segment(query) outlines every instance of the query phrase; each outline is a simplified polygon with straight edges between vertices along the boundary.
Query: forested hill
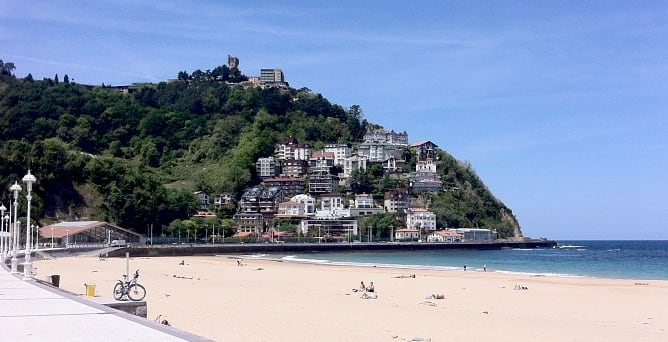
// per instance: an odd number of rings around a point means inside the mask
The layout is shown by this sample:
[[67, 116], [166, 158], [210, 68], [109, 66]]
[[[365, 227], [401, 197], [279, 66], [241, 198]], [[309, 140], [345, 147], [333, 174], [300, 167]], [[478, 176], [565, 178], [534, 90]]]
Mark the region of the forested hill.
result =
[[[14, 64], [0, 62], [0, 184], [7, 188], [31, 169], [38, 181], [34, 188], [32, 216], [42, 225], [55, 221], [92, 219], [109, 221], [145, 234], [149, 224], [164, 228], [166, 234], [180, 227], [197, 232], [204, 219], [191, 217], [197, 209], [197, 201], [192, 192], [201, 190], [211, 193], [228, 192], [239, 198], [245, 188], [261, 183], [254, 172], [257, 158], [273, 155], [275, 143], [293, 137], [319, 151], [328, 143], [360, 143], [367, 129], [377, 126], [364, 120], [360, 106], [344, 108], [307, 89], [244, 87], [229, 83], [245, 79], [238, 71], [219, 67], [220, 75], [202, 72], [190, 74], [179, 72], [178, 80], [140, 86], [135, 92], [128, 94], [104, 85], [93, 87], [71, 83], [67, 75], [35, 81], [30, 74], [20, 79], [13, 75]], [[449, 191], [416, 195], [436, 214], [438, 227], [476, 227], [497, 229], [502, 238], [521, 235], [516, 219], [508, 208], [494, 197], [468, 165], [439, 150], [438, 173]], [[341, 189], [343, 193], [368, 192], [380, 201], [385, 191], [408, 183], [401, 175], [385, 173], [371, 166], [367, 171], [355, 174], [353, 187]], [[384, 214], [372, 216], [359, 224], [363, 227], [373, 224], [379, 237], [390, 233], [383, 226], [401, 227], [399, 219]], [[233, 204], [219, 210], [217, 218], [207, 218], [233, 230], [231, 219], [237, 208]], [[9, 191], [3, 191], [0, 199], [5, 203], [11, 202]], [[414, 167], [414, 154], [406, 150], [408, 165]]]

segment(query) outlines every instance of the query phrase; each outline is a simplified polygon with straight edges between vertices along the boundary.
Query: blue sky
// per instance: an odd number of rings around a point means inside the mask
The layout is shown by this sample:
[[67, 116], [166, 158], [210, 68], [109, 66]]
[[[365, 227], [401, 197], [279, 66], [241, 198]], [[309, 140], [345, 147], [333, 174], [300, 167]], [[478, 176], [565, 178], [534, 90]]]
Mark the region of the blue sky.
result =
[[668, 2], [618, 1], [314, 1], [27, 1], [1, 0], [0, 5], [0, 60], [15, 62], [19, 78], [31, 73], [37, 79], [67, 75], [77, 83], [122, 85], [134, 82], [157, 82], [175, 77], [180, 70], [212, 69], [227, 62], [228, 53], [238, 57], [243, 74], [258, 75], [260, 68], [281, 68], [292, 87], [306, 87], [345, 107], [359, 103], [367, 119], [393, 130], [407, 131], [411, 142], [430, 140], [457, 158], [469, 161], [494, 194], [515, 212], [526, 236], [560, 239], [668, 239]]

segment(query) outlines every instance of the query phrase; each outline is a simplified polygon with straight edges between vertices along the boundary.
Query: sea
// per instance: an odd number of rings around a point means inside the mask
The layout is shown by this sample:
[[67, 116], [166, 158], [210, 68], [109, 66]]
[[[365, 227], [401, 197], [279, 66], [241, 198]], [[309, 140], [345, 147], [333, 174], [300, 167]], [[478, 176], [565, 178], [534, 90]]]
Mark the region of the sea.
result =
[[310, 253], [286, 255], [272, 255], [268, 257], [294, 262], [302, 262], [339, 265], [349, 265], [375, 267], [393, 267], [413, 269], [459, 270], [474, 271], [499, 272], [564, 277], [587, 277], [621, 279], [654, 280], [668, 280], [668, 240], [626, 241], [598, 240], [579, 240], [577, 241], [558, 241], [558, 246], [553, 248], [482, 250], [395, 251], [369, 252]]

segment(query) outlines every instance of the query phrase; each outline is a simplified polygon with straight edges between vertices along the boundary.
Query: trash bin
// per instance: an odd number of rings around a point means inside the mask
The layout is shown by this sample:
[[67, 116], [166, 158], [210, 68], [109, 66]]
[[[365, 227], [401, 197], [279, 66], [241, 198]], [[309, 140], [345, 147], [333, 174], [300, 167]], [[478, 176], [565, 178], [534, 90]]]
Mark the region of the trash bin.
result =
[[59, 287], [60, 279], [60, 275], [50, 275], [51, 279], [50, 280], [52, 285], [56, 287]]
[[95, 289], [96, 285], [94, 284], [84, 284], [86, 288], [86, 296], [93, 297], [95, 296]]

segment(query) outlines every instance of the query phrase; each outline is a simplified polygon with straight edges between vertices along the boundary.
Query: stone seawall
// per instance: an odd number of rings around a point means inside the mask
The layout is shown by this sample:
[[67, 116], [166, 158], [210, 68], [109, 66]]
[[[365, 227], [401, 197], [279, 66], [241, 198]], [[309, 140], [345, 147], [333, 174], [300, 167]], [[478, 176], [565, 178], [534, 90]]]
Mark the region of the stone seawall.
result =
[[133, 257], [157, 257], [226, 254], [288, 253], [331, 252], [389, 251], [446, 250], [455, 250], [459, 249], [472, 250], [485, 250], [511, 248], [551, 248], [557, 245], [556, 241], [548, 240], [524, 240], [518, 241], [473, 242], [457, 243], [426, 243], [408, 242], [394, 243], [390, 242], [372, 243], [265, 243], [217, 244], [134, 246], [115, 250], [108, 253], [108, 257], [124, 257], [127, 251]]

